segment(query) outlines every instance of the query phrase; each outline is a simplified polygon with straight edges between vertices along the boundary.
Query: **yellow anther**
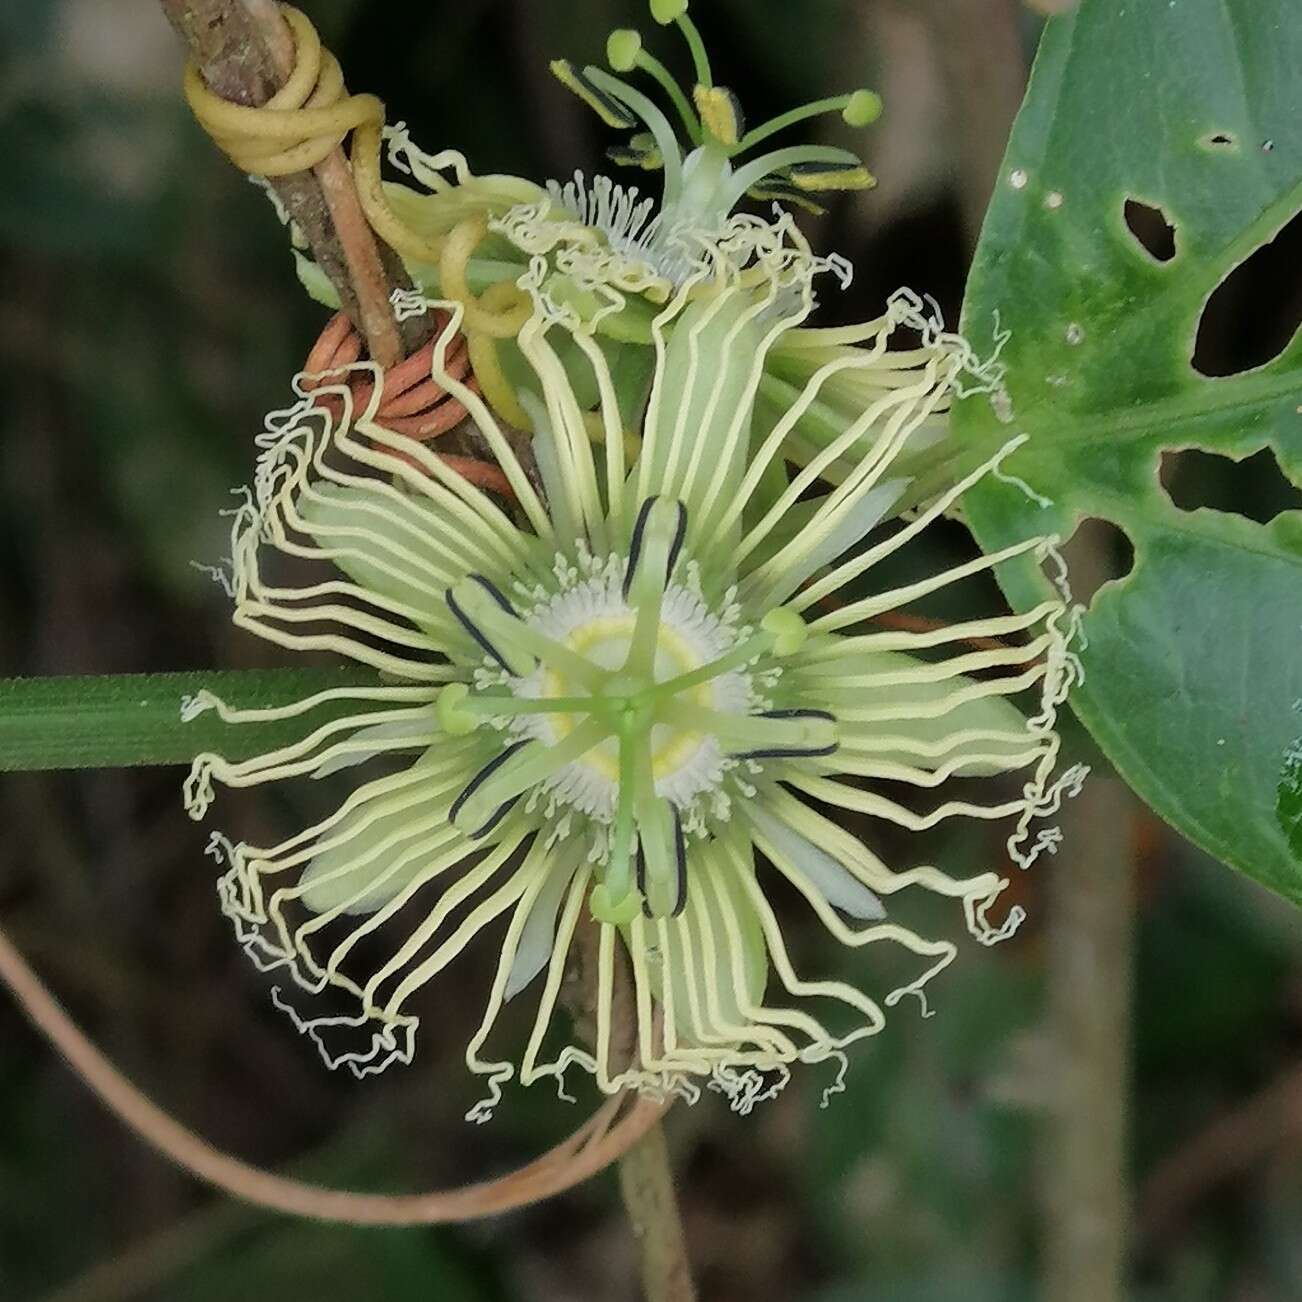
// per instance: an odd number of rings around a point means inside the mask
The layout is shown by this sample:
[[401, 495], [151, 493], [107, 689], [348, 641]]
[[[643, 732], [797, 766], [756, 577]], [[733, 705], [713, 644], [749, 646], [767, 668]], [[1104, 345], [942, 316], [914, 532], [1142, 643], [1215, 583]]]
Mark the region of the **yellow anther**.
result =
[[738, 144], [743, 131], [743, 116], [739, 101], [733, 92], [722, 86], [704, 86], [698, 84], [693, 91], [694, 102], [705, 130], [723, 145], [731, 147]]

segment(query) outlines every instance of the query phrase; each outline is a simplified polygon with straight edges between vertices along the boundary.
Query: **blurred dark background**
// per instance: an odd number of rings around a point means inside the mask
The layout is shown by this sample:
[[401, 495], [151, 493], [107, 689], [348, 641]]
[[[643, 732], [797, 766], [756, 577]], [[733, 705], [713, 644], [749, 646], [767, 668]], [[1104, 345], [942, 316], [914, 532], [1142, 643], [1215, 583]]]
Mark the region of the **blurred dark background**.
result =
[[[227, 490], [245, 480], [262, 412], [279, 404], [324, 316], [298, 287], [282, 232], [261, 194], [223, 161], [188, 116], [179, 92], [180, 46], [151, 0], [5, 0], [0, 7], [0, 365], [9, 388], [0, 407], [0, 675], [101, 673], [281, 663], [271, 649], [231, 629], [222, 593], [190, 565], [225, 552]], [[9, 776], [0, 781], [0, 922], [101, 1046], [158, 1100], [213, 1141], [269, 1165], [360, 1188], [418, 1189], [495, 1175], [542, 1152], [582, 1118], [545, 1088], [510, 1094], [490, 1127], [470, 1128], [460, 1118], [475, 1095], [459, 1059], [489, 969], [468, 962], [440, 978], [415, 1066], [363, 1084], [329, 1073], [275, 1010], [218, 913], [204, 835], [181, 813], [179, 770]], [[970, 945], [932, 991], [938, 1016], [923, 1023], [909, 1005], [854, 1058], [846, 1092], [821, 1111], [822, 1076], [799, 1076], [777, 1101], [740, 1120], [712, 1097], [669, 1118], [692, 1255], [707, 1302], [773, 1298], [831, 1302], [1011, 1302], [1041, 1296], [1052, 1081], [1044, 983], [1054, 955], [1044, 923], [1048, 875], [1089, 871], [1091, 828], [1073, 827], [1077, 842], [1016, 886], [1032, 920], [1014, 943], [987, 952]], [[632, 1298], [635, 1259], [611, 1174], [535, 1209], [459, 1229], [357, 1232], [293, 1223], [226, 1203], [167, 1166], [117, 1125], [0, 996], [0, 1299], [10, 1302], [445, 1300], [457, 1302]], [[1302, 1296], [1302, 946], [1296, 914], [1127, 804], [1121, 846], [1136, 864], [1136, 976], [1131, 1010], [1131, 1144], [1133, 1297], [1159, 1302], [1280, 1302]], [[888, 114], [864, 139], [880, 188], [836, 205], [817, 234], [860, 268], [853, 291], [828, 306], [829, 319], [869, 314], [900, 283], [931, 293], [956, 320], [966, 264], [1042, 19], [1010, 0], [719, 0], [694, 6], [721, 72], [753, 117], [862, 83], [882, 90]], [[599, 61], [611, 26], [651, 27], [636, 0], [313, 1], [306, 6], [356, 88], [376, 91], [426, 148], [461, 147], [477, 169], [553, 178], [599, 167], [606, 131], [546, 74], [551, 56]], [[1232, 471], [1214, 457], [1186, 472], [1185, 497], [1267, 518], [1282, 506], [1270, 463]], [[249, 836], [293, 824], [294, 806], [266, 793], [224, 795], [220, 822]], [[1214, 365], [1236, 369], [1233, 305], [1201, 344]], [[998, 848], [965, 833], [948, 850], [963, 860]]]

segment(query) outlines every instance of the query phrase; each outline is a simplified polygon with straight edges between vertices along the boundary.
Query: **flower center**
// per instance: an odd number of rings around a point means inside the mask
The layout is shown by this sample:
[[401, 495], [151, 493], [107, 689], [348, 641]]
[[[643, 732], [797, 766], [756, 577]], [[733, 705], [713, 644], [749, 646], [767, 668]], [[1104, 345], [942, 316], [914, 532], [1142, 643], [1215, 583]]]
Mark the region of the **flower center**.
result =
[[737, 631], [709, 611], [694, 592], [674, 585], [664, 592], [648, 670], [631, 669], [639, 612], [624, 599], [619, 584], [609, 577], [596, 577], [558, 596], [526, 616], [526, 623], [574, 653], [598, 674], [590, 689], [573, 674], [573, 666], [540, 662], [532, 674], [510, 680], [511, 692], [517, 699], [577, 704], [575, 709], [515, 716], [515, 731], [555, 747], [592, 717], [605, 718], [613, 726], [609, 736], [552, 775], [545, 785], [565, 802], [605, 823], [613, 820], [619, 801], [620, 745], [642, 738], [649, 747], [654, 793], [682, 808], [718, 787], [728, 760], [714, 733], [703, 723], [692, 724], [692, 715], [707, 721], [714, 712], [740, 717], [750, 712], [754, 694], [749, 674], [736, 669], [673, 691], [674, 681], [719, 659], [737, 644]]
[[677, 500], [655, 497], [643, 501], [626, 555], [587, 565], [584, 579], [561, 561], [562, 589], [521, 610], [485, 576], [470, 574], [447, 592], [447, 607], [482, 654], [473, 683], [451, 683], [438, 697], [438, 716], [448, 734], [467, 733], [488, 719], [507, 730], [512, 740], [489, 759], [451, 805], [452, 824], [476, 840], [491, 834], [519, 804], [552, 823], [554, 836], [568, 835], [568, 818], [577, 811], [605, 828], [592, 857], [602, 866], [589, 905], [605, 921], [628, 920], [640, 906], [650, 917], [678, 914], [686, 901], [686, 835], [705, 832], [708, 817], [727, 818], [726, 773], [738, 762], [824, 756], [836, 749], [836, 719], [820, 709], [768, 709], [757, 688], [773, 681], [781, 658], [793, 654], [805, 639], [804, 623], [793, 610], [774, 609], [753, 628], [738, 628], [731, 603], [722, 617], [708, 608], [695, 588], [672, 581], [686, 534], [686, 508]]

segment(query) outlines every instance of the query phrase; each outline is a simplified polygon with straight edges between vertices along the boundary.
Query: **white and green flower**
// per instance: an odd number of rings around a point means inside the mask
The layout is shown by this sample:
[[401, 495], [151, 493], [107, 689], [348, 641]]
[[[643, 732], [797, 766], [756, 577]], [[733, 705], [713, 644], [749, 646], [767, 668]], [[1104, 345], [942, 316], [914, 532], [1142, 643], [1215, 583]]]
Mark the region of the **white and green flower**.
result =
[[[465, 1054], [489, 1092], [471, 1116], [486, 1117], [506, 1080], [560, 1079], [572, 1064], [591, 1071], [601, 1089], [693, 1093], [705, 1082], [745, 1110], [783, 1081], [793, 1062], [841, 1061], [845, 1047], [882, 1029], [885, 1009], [923, 986], [956, 956], [953, 941], [924, 939], [887, 914], [891, 896], [924, 891], [960, 902], [968, 930], [984, 944], [1009, 934], [1021, 915], [988, 916], [1006, 881], [998, 867], [959, 878], [924, 860], [892, 869], [846, 825], [847, 814], [917, 832], [949, 819], [1009, 820], [1008, 856], [1024, 866], [1055, 837], [1030, 826], [1080, 783], [1079, 767], [1058, 776], [1054, 713], [1077, 675], [1067, 600], [920, 629], [894, 615], [970, 589], [984, 597], [992, 567], [1014, 554], [1052, 555], [1048, 538], [935, 571], [930, 530], [999, 459], [996, 455], [901, 517], [913, 481], [899, 469], [972, 363], [960, 339], [938, 333], [905, 294], [876, 322], [826, 337], [804, 328], [816, 275], [827, 270], [785, 220], [735, 219], [712, 238], [698, 232], [692, 263], [648, 322], [647, 368], [615, 367], [587, 318], [549, 293], [547, 274], [523, 279], [534, 309], [516, 338], [514, 397], [528, 424], [517, 430], [441, 366], [462, 316], [459, 302], [435, 353], [434, 376], [463, 404], [514, 490], [508, 507], [463, 480], [430, 449], [379, 427], [372, 407], [354, 409], [346, 374], [268, 419], [255, 481], [232, 529], [235, 623], [286, 648], [331, 652], [379, 671], [373, 687], [332, 689], [286, 710], [232, 711], [206, 692], [186, 704], [237, 721], [302, 716], [303, 741], [241, 763], [201, 754], [185, 786], [190, 814], [206, 814], [216, 781], [236, 787], [366, 766], [376, 770], [331, 815], [273, 846], [215, 839], [223, 905], [254, 961], [323, 996], [320, 1012], [294, 1014], [330, 1061], [365, 1075], [414, 1053], [413, 996], [483, 933], [501, 950], [481, 1023]], [[897, 945], [915, 967], [900, 986], [875, 994], [842, 980], [798, 975], [770, 896], [780, 878], [794, 886], [839, 946]], [[597, 929], [597, 1018], [591, 1043], [568, 1036], [555, 1009], [577, 930]], [[860, 410], [794, 473], [784, 465], [790, 432], [830, 390], [862, 385]], [[775, 350], [831, 348], [782, 403], [762, 391]], [[487, 1046], [505, 1002], [537, 1000], [524, 1048], [492, 1054]], [[612, 1046], [614, 992], [630, 980], [638, 1035], [631, 1062]], [[889, 346], [898, 327], [922, 332], [924, 344], [899, 366]], [[964, 787], [955, 798], [926, 801], [952, 778]]]

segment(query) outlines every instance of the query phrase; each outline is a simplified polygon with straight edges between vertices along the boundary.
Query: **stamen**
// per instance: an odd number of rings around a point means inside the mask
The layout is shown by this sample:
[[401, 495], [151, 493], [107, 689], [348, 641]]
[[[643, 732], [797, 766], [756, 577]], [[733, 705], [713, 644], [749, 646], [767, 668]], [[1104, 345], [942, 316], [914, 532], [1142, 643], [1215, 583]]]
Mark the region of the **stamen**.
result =
[[674, 821], [675, 855], [677, 874], [677, 898], [671, 916], [678, 917], [685, 909], [687, 897], [687, 850], [681, 815], [676, 806], [671, 806]]
[[[672, 815], [673, 825], [675, 877], [675, 901], [667, 916], [673, 918], [679, 917], [685, 908], [687, 900], [687, 850], [681, 815], [676, 806], [670, 804], [669, 808]], [[647, 883], [647, 861], [640, 838], [636, 856], [636, 884], [642, 899], [642, 910], [645, 917], [652, 918], [665, 915], [657, 913], [652, 906]]]
[[[681, 501], [651, 496], [643, 503], [634, 526], [623, 588], [625, 601], [634, 601], [649, 595], [657, 589], [662, 592], [667, 585], [681, 550], [687, 527], [687, 511]], [[643, 563], [644, 547], [649, 558]]]
[[793, 758], [815, 758], [829, 756], [837, 751], [836, 718], [829, 712], [812, 709], [777, 709], [763, 712], [757, 717], [772, 721], [776, 725], [798, 725], [797, 739], [762, 749], [740, 753], [737, 758], [756, 759]]
[[489, 638], [482, 628], [485, 599], [492, 600], [506, 615], [519, 620], [508, 599], [489, 580], [479, 575], [471, 575], [446, 593], [445, 600], [453, 615], [477, 644], [507, 672], [520, 677], [528, 676], [535, 669], [530, 658], [509, 647], [502, 649]]
[[685, 843], [682, 839], [681, 821], [676, 807], [655, 795], [650, 735], [648, 731], [638, 738], [634, 767], [634, 781], [638, 839], [637, 873], [639, 890], [643, 899], [643, 910], [647, 917], [673, 916], [683, 903], [685, 886]]
[[[490, 779], [495, 772], [523, 748], [530, 745], [530, 741], [526, 739], [510, 746], [494, 757], [474, 776], [450, 807], [448, 820], [455, 825], [459, 816], [484, 783]], [[486, 822], [468, 835], [475, 838], [485, 835], [506, 813], [513, 801], [508, 800], [490, 816]]]
[[482, 692], [470, 695], [461, 702], [460, 707], [486, 717], [511, 717], [519, 715], [548, 714], [599, 713], [613, 708], [607, 700], [599, 696], [530, 698], [501, 693]]
[[610, 734], [611, 728], [605, 720], [590, 717], [553, 746], [533, 739], [511, 745], [480, 771], [454, 803], [449, 816], [452, 822], [460, 827], [463, 822], [476, 828], [467, 835], [475, 838], [482, 837], [498, 823], [517, 798], [531, 787], [539, 786], [565, 765], [580, 758]]
[[819, 164], [815, 162], [794, 164], [787, 169], [786, 175], [798, 189], [811, 192], [841, 191], [872, 188], [876, 183], [876, 179], [860, 161]]
[[730, 152], [738, 146], [744, 126], [744, 116], [740, 102], [735, 94], [729, 88], [698, 85], [694, 88], [694, 99], [703, 127], [718, 142], [728, 148]]
[[[619, 791], [610, 851], [603, 880], [594, 891], [591, 906], [594, 916], [600, 921], [613, 921], [616, 913], [630, 901], [630, 866], [633, 839], [637, 752], [632, 738], [626, 733], [620, 738], [619, 761]], [[638, 854], [638, 892], [643, 890], [640, 848]], [[632, 912], [636, 911], [636, 901], [632, 901]], [[623, 921], [629, 921], [632, 917], [624, 916]], [[623, 908], [622, 915], [631, 911]]]
[[655, 684], [646, 689], [644, 695], [648, 700], [661, 702], [742, 666], [766, 653], [782, 659], [793, 655], [803, 646], [807, 636], [807, 627], [798, 613], [788, 607], [781, 607], [770, 611], [762, 618], [760, 630], [723, 655], [692, 670]]
[[638, 133], [626, 142], [607, 147], [606, 157], [621, 166], [638, 168], [645, 171], [657, 171], [663, 167], [663, 160], [652, 136], [648, 133]]
[[[588, 661], [519, 618], [505, 600], [488, 581], [473, 574], [449, 591], [447, 599], [450, 606], [482, 647], [510, 673], [518, 677], [526, 677], [534, 671], [536, 658], [574, 679], [581, 686], [591, 691], [596, 691], [602, 681], [602, 673]], [[509, 665], [503, 657], [508, 655], [513, 659]]]
[[818, 758], [833, 754], [838, 749], [837, 718], [829, 712], [812, 709], [779, 709], [748, 714], [737, 714], [707, 709], [682, 700], [676, 700], [660, 711], [660, 719], [685, 729], [709, 732], [737, 758], [741, 759]]
[[750, 188], [773, 172], [782, 172], [802, 164], [838, 164], [862, 167], [861, 161], [850, 151], [830, 146], [805, 145], [788, 147], [763, 155], [740, 168], [734, 173], [728, 188], [721, 197], [720, 204], [724, 211], [731, 211]]
[[616, 98], [605, 92], [586, 75], [588, 70], [580, 70], [568, 60], [556, 59], [549, 64], [550, 70], [557, 79], [587, 104], [601, 119], [605, 124], [617, 129], [630, 129], [636, 125], [636, 118], [625, 109]]
[[644, 693], [646, 699], [657, 702], [662, 702], [694, 687], [698, 686], [734, 669], [739, 668], [771, 649], [774, 641], [773, 635], [766, 631], [759, 631], [722, 656], [692, 670], [655, 684], [647, 688]]

